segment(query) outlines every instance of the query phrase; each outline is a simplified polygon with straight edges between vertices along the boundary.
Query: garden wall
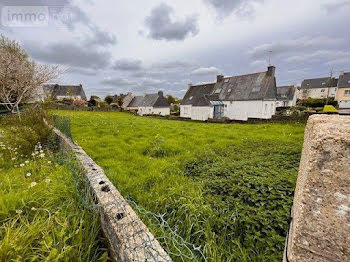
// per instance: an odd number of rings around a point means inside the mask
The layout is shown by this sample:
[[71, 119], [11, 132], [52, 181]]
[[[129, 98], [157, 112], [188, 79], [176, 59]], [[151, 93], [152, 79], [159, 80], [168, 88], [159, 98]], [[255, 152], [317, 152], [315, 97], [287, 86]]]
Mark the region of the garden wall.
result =
[[60, 148], [74, 153], [77, 159], [81, 164], [86, 174], [87, 179], [97, 207], [99, 211], [101, 220], [101, 225], [105, 235], [109, 242], [111, 256], [114, 261], [137, 262], [152, 261], [157, 262], [168, 261], [172, 261], [168, 254], [167, 254], [130, 206], [106, 176], [102, 168], [97, 165], [85, 152], [81, 147], [75, 144], [67, 137], [54, 127], [53, 131], [58, 137]]
[[340, 261], [350, 261], [350, 116], [313, 115], [309, 119], [306, 128], [302, 155], [292, 211], [292, 218], [283, 262], [294, 262], [315, 261], [319, 262]]

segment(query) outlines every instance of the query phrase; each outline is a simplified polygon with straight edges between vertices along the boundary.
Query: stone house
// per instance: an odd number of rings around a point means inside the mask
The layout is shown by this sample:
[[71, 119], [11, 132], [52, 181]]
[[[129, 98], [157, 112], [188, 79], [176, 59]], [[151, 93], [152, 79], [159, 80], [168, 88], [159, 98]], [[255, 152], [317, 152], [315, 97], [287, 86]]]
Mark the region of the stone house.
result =
[[74, 100], [79, 99], [87, 101], [87, 98], [84, 90], [82, 85], [65, 85], [51, 84], [47, 84], [49, 85], [44, 85], [38, 88], [37, 101], [44, 101], [48, 99], [61, 100], [66, 99], [70, 99]]
[[233, 120], [241, 120], [245, 121], [250, 118], [263, 119], [270, 119], [275, 114], [276, 108], [276, 100], [277, 92], [274, 66], [269, 66], [267, 71], [243, 75], [227, 77], [218, 74], [216, 82], [197, 85], [190, 85], [184, 97], [180, 106], [180, 117], [195, 120], [205, 121], [209, 119], [220, 119], [224, 117]]

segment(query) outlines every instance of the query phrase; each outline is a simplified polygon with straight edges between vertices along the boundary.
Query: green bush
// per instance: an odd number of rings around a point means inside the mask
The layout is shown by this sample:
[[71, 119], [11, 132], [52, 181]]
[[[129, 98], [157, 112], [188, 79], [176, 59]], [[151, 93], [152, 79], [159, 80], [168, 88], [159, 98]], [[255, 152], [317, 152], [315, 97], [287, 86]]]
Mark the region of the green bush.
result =
[[322, 111], [324, 113], [338, 113], [338, 111], [334, 106], [330, 105], [326, 105], [326, 107], [325, 105]]
[[[326, 98], [322, 99], [308, 98], [309, 99], [304, 99], [298, 100], [298, 103], [296, 103], [300, 106], [309, 107], [323, 107], [327, 104], [327, 100]], [[328, 105], [338, 106], [337, 105], [337, 100], [336, 102], [334, 98], [328, 98]]]

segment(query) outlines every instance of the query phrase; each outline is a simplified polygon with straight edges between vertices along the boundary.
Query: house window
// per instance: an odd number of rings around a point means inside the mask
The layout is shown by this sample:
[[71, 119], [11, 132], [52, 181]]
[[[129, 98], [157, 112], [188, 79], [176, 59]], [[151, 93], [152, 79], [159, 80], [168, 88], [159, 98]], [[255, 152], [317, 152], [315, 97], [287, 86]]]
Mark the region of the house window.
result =
[[188, 108], [186, 107], [184, 107], [184, 114], [187, 115], [188, 113]]
[[257, 86], [253, 88], [252, 91], [253, 92], [259, 92], [261, 88], [260, 86]]
[[268, 106], [269, 105], [265, 104], [265, 111], [263, 112], [267, 113], [267, 110]]
[[288, 96], [284, 94], [281, 95], [282, 98], [286, 98]]
[[321, 89], [321, 92], [325, 92], [325, 89]]
[[322, 85], [325, 85], [327, 83], [323, 82]]
[[350, 96], [350, 90], [345, 90], [344, 92], [344, 96]]
[[151, 108], [149, 108], [149, 113], [151, 113]]

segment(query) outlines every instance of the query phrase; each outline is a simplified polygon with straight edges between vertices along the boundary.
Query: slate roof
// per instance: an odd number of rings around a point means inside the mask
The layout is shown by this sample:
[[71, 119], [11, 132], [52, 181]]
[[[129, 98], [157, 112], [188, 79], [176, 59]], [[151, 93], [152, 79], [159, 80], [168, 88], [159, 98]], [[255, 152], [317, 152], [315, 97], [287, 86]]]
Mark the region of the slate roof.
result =
[[327, 77], [325, 77], [323, 78], [305, 79], [302, 83], [300, 89], [308, 89], [321, 88], [332, 87], [336, 87], [337, 85], [338, 79]]
[[163, 93], [159, 92], [160, 93], [152, 94], [145, 94], [142, 101], [140, 106], [143, 107], [152, 107], [157, 108], [170, 107], [170, 105], [167, 100], [163, 95]]
[[87, 98], [83, 88], [82, 85], [76, 85], [78, 86], [72, 85], [60, 85], [54, 84], [56, 85], [44, 85], [43, 87], [44, 91], [49, 93], [53, 96], [55, 97], [60, 96], [80, 96], [82, 100], [87, 100]]
[[131, 101], [127, 107], [139, 107], [141, 104], [143, 100], [143, 96], [135, 96]]
[[296, 87], [292, 85], [293, 86], [283, 86], [277, 87], [277, 100], [281, 101], [286, 100], [293, 100], [295, 94], [296, 88]]
[[210, 104], [206, 96], [206, 95], [210, 95], [213, 91], [215, 87], [215, 83], [210, 83], [208, 84], [194, 85], [189, 87], [181, 103], [183, 105], [203, 106], [207, 106], [210, 105]]
[[170, 107], [170, 104], [169, 104], [167, 99], [164, 97], [162, 92], [157, 92], [159, 93], [151, 94], [146, 94], [142, 96], [135, 96], [127, 107], [150, 107], [159, 108]]
[[219, 97], [221, 101], [238, 101], [261, 100], [276, 100], [276, 84], [274, 76], [270, 76], [265, 72], [260, 72], [251, 74], [235, 76], [226, 78], [222, 81], [216, 84], [216, 87], [214, 93], [219, 93]]
[[338, 87], [341, 88], [346, 87], [350, 87], [350, 72], [346, 72], [348, 73], [344, 73], [344, 74], [339, 76]]
[[274, 76], [265, 72], [256, 73], [229, 77], [224, 77], [220, 82], [198, 85], [190, 86], [181, 104], [183, 105], [204, 106], [210, 105], [210, 101], [243, 101], [266, 100], [276, 100], [276, 81]]

